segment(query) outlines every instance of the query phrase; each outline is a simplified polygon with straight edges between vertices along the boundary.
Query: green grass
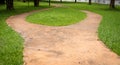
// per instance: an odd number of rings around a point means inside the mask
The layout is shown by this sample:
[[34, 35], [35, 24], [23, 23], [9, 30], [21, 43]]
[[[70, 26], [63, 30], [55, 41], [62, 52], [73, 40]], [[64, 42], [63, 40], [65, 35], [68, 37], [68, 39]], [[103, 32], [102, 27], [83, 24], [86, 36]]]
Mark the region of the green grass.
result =
[[[41, 7], [34, 8], [32, 3], [31, 2], [29, 7], [28, 8], [27, 3], [25, 3], [15, 2], [15, 10], [11, 11], [9, 11], [5, 10], [5, 6], [4, 5], [0, 5], [0, 65], [22, 65], [23, 63], [23, 41], [24, 41], [20, 36], [19, 34], [14, 31], [9, 27], [7, 25], [5, 21], [6, 19], [7, 18], [12, 15], [21, 14], [19, 13], [27, 12], [31, 10], [41, 9], [43, 8], [47, 8], [47, 4], [45, 3], [40, 3], [41, 5]], [[101, 22], [98, 30], [98, 34], [100, 38], [108, 47], [119, 55], [120, 55], [120, 29], [119, 31], [120, 27], [120, 7], [118, 6], [117, 5], [117, 9], [109, 9], [108, 5], [92, 4], [94, 5], [89, 6], [88, 4], [84, 3], [62, 3], [66, 6], [68, 6], [77, 10], [87, 10], [98, 13], [99, 14], [103, 16], [103, 18]]]
[[95, 4], [89, 5], [86, 3], [75, 3], [77, 4], [73, 3], [62, 3], [66, 6], [68, 6], [77, 10], [86, 10], [94, 12], [100, 14], [103, 18], [99, 26], [98, 31], [98, 35], [100, 39], [104, 42], [106, 46], [119, 55], [120, 55], [120, 6], [116, 6], [116, 9], [109, 9], [109, 5]]
[[48, 8], [48, 5], [45, 3], [39, 3], [42, 5], [39, 7], [33, 7], [33, 3], [30, 3], [30, 6], [28, 7], [27, 3], [18, 2], [14, 2], [15, 6], [15, 10], [9, 11], [6, 10], [5, 5], [0, 5], [0, 65], [23, 65], [23, 41], [24, 41], [20, 35], [14, 31], [6, 24], [5, 20], [10, 16], [26, 12], [33, 10], [39, 9]]
[[27, 21], [34, 23], [46, 25], [53, 26], [63, 26], [73, 24], [78, 22], [82, 20], [86, 17], [85, 13], [81, 12], [77, 10], [71, 9], [73, 8], [64, 7], [60, 7], [58, 8], [53, 8], [45, 11], [39, 12], [32, 14], [27, 17]]

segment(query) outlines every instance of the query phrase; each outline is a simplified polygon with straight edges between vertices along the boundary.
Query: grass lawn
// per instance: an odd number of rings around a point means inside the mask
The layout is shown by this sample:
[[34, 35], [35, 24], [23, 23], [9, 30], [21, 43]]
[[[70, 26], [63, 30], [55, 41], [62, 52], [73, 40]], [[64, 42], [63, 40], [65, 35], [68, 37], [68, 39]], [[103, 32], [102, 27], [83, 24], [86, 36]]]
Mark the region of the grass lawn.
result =
[[48, 8], [48, 7], [47, 3], [39, 3], [42, 5], [39, 7], [33, 7], [33, 5], [31, 2], [29, 8], [27, 4], [28, 3], [18, 2], [14, 2], [15, 6], [15, 10], [11, 11], [7, 11], [5, 8], [5, 5], [0, 5], [0, 65], [23, 65], [23, 41], [24, 41], [20, 35], [14, 31], [9, 27], [8, 26], [5, 21], [8, 17], [14, 15], [26, 12], [33, 10], [39, 9]]
[[[24, 41], [20, 35], [14, 31], [9, 27], [7, 25], [5, 21], [8, 17], [14, 15], [33, 10], [39, 9], [48, 8], [47, 4], [42, 2], [40, 4], [42, 5], [39, 7], [33, 7], [33, 5], [31, 2], [29, 8], [27, 4], [27, 3], [14, 2], [15, 4], [15, 10], [11, 11], [9, 11], [5, 10], [5, 6], [4, 5], [0, 5], [0, 65], [22, 65], [23, 63], [23, 41]], [[116, 10], [109, 9], [108, 5], [103, 5], [97, 4], [89, 5], [85, 3], [62, 3], [63, 5], [71, 7], [69, 9], [65, 9], [65, 11], [71, 10], [74, 12], [72, 13], [76, 12], [75, 14], [77, 14], [79, 10], [88, 10], [99, 14], [103, 16], [103, 18], [100, 24], [98, 31], [99, 38], [105, 43], [108, 47], [119, 55], [120, 55], [120, 29], [119, 31], [120, 27], [120, 8], [118, 5]], [[59, 11], [56, 10], [58, 9], [52, 9], [48, 11], [48, 12], [55, 13], [53, 12], [55, 11], [59, 12], [62, 13], [60, 12], [64, 9], [62, 8], [57, 8], [61, 10]], [[85, 15], [84, 14], [84, 13], [79, 12], [81, 13], [83, 18], [80, 19], [79, 20], [83, 19]], [[47, 13], [47, 12], [47, 11], [43, 11], [43, 13]], [[74, 19], [76, 20], [75, 22], [79, 21], [78, 20], [78, 19]], [[63, 15], [65, 14], [58, 14], [62, 16]], [[69, 12], [68, 13], [64, 13], [67, 14], [71, 12]], [[41, 13], [42, 14], [37, 14], [39, 15], [43, 14]], [[56, 16], [57, 18], [57, 13]], [[75, 15], [73, 14], [71, 13], [73, 15]], [[68, 14], [67, 16], [69, 16]], [[79, 16], [78, 14], [77, 16]], [[66, 25], [68, 25], [67, 23]], [[76, 10], [73, 10], [74, 9]]]
[[40, 12], [34, 13], [28, 16], [26, 20], [30, 22], [35, 23], [46, 25], [53, 26], [63, 26], [73, 24], [78, 22], [82, 20], [86, 17], [85, 13], [78, 11], [80, 10], [71, 9], [73, 8], [64, 7], [61, 7], [57, 8], [52, 8], [52, 9]]
[[99, 14], [102, 15], [103, 18], [98, 29], [98, 35], [100, 39], [104, 42], [106, 46], [119, 55], [120, 55], [120, 6], [116, 6], [116, 9], [109, 9], [109, 5], [95, 4], [89, 5], [86, 3], [75, 3], [77, 4], [73, 3], [62, 3], [66, 6], [68, 6], [75, 9], [80, 10], [88, 10]]

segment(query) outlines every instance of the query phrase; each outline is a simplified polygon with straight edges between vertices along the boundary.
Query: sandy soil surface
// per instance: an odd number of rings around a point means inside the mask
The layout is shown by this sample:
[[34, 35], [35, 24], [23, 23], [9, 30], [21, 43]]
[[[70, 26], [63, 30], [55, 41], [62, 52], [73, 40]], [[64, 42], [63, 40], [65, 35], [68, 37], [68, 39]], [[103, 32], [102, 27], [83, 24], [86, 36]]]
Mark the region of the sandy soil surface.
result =
[[[25, 64], [23, 65], [120, 65], [120, 57], [116, 55], [116, 54], [112, 52], [98, 39], [97, 34], [97, 29], [100, 22], [102, 18], [101, 16], [92, 12], [86, 11], [82, 11], [85, 12], [87, 14], [87, 18], [76, 24], [71, 25], [67, 26], [57, 27], [47, 26], [35, 24], [30, 23], [25, 21], [25, 17], [34, 12], [36, 11], [32, 11], [32, 12], [25, 13], [18, 15], [9, 17], [7, 20], [8, 25], [10, 26], [16, 31], [21, 34], [21, 36], [25, 39], [24, 46], [24, 58]], [[48, 10], [46, 9], [45, 9], [43, 10]]]

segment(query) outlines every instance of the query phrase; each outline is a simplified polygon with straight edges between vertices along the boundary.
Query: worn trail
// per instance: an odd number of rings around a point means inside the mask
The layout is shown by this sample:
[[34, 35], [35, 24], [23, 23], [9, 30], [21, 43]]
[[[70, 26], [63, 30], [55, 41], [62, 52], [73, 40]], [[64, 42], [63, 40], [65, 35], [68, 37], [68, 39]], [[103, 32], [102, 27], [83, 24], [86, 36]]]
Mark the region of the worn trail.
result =
[[[98, 39], [97, 34], [97, 29], [102, 18], [101, 16], [95, 13], [88, 11], [82, 11], [85, 12], [87, 14], [87, 18], [76, 24], [71, 25], [67, 26], [58, 27], [46, 26], [35, 24], [30, 23], [25, 21], [25, 17], [34, 12], [36, 11], [34, 11], [32, 12], [25, 13], [18, 15], [9, 17], [7, 20], [8, 25], [10, 26], [16, 31], [21, 34], [21, 36], [25, 39], [24, 46], [24, 57], [25, 65], [120, 65], [120, 57], [118, 57], [115, 53], [111, 52], [108, 48], [106, 48], [102, 42]], [[43, 10], [47, 10], [49, 9], [45, 9]]]

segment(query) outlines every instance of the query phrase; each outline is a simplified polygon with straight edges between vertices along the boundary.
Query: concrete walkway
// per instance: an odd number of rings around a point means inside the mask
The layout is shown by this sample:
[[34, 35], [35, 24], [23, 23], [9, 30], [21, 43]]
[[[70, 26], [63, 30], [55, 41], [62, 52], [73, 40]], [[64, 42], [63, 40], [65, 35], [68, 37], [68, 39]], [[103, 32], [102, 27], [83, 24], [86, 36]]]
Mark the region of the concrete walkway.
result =
[[[24, 46], [24, 57], [25, 65], [120, 65], [120, 57], [118, 57], [115, 53], [111, 52], [108, 48], [106, 48], [104, 44], [98, 39], [97, 34], [97, 29], [102, 18], [101, 16], [95, 13], [87, 11], [82, 11], [85, 12], [87, 14], [87, 18], [76, 24], [71, 25], [67, 26], [58, 27], [46, 26], [35, 24], [30, 23], [25, 21], [25, 17], [34, 12], [36, 11], [32, 11], [32, 12], [20, 14], [21, 15], [12, 16], [7, 19], [7, 22], [9, 26], [10, 26], [16, 31], [21, 34], [21, 36], [25, 39]], [[45, 9], [43, 10], [47, 10], [49, 9]], [[39, 11], [41, 11], [40, 9]]]

